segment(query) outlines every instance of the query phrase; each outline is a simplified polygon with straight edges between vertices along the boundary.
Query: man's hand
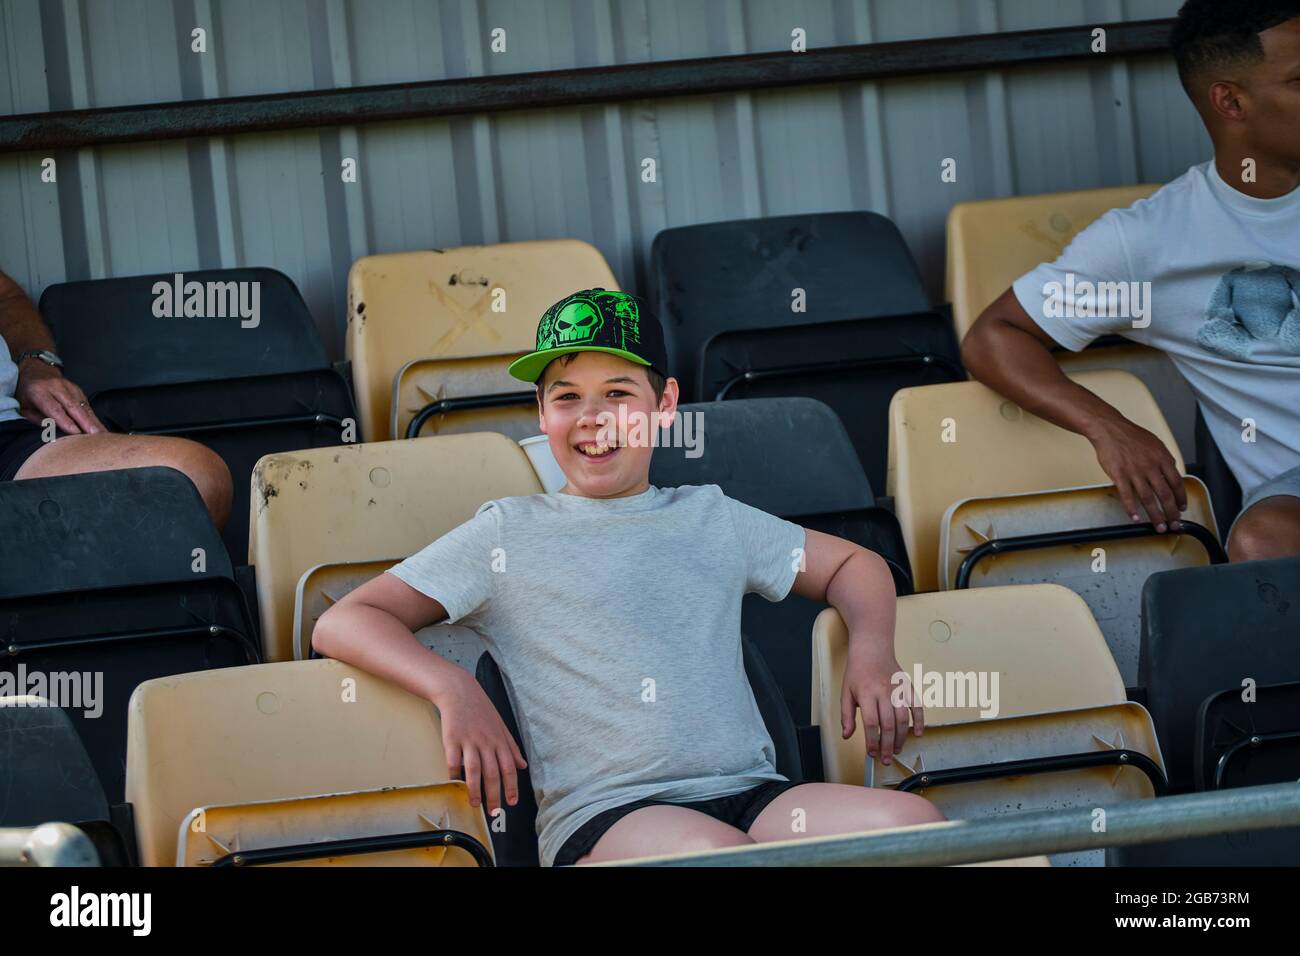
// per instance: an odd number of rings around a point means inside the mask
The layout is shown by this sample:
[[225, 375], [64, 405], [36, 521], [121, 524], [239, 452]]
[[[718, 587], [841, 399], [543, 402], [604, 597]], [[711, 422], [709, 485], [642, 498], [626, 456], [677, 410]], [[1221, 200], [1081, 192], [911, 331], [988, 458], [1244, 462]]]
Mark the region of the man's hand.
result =
[[911, 685], [891, 649], [882, 649], [879, 641], [856, 639], [850, 634], [849, 649], [841, 696], [842, 739], [851, 737], [855, 728], [855, 710], [861, 710], [868, 757], [875, 757], [878, 751], [882, 762], [889, 765], [893, 754], [902, 750], [906, 739], [910, 713], [915, 736], [921, 736], [924, 729], [924, 713]]
[[513, 807], [518, 801], [518, 770], [527, 768], [527, 763], [492, 702], [472, 676], [458, 668], [448, 670], [445, 681], [432, 696], [440, 714], [444, 747], [449, 769], [454, 775], [463, 764], [472, 807], [480, 806], [480, 780], [487, 797], [489, 817], [501, 806], [501, 794], [503, 786], [506, 801]]
[[1098, 420], [1086, 433], [1096, 452], [1099, 464], [1115, 484], [1128, 514], [1135, 521], [1140, 519], [1138, 508], [1139, 501], [1157, 530], [1162, 533], [1168, 529], [1180, 530], [1179, 514], [1188, 507], [1183, 480], [1177, 469], [1175, 460], [1163, 443], [1153, 433], [1119, 416]]
[[20, 415], [40, 426], [47, 418], [53, 420], [59, 429], [69, 434], [93, 434], [107, 431], [95, 414], [81, 389], [74, 383], [64, 378], [60, 370], [36, 358], [28, 358], [22, 362], [15, 394], [20, 406]]

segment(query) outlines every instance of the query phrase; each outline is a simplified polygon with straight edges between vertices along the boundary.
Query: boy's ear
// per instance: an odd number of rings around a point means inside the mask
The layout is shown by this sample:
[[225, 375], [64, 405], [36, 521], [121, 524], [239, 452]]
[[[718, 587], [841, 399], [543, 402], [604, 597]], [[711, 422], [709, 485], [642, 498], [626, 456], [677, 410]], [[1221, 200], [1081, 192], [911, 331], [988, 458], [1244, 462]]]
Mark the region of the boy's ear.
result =
[[669, 377], [666, 381], [663, 396], [660, 402], [658, 419], [660, 428], [669, 428], [672, 424], [676, 413], [679, 396], [679, 384], [675, 378]]
[[540, 386], [535, 387], [535, 395], [538, 407], [539, 423], [539, 429], [544, 435], [546, 432], [545, 418], [543, 410], [543, 396]]

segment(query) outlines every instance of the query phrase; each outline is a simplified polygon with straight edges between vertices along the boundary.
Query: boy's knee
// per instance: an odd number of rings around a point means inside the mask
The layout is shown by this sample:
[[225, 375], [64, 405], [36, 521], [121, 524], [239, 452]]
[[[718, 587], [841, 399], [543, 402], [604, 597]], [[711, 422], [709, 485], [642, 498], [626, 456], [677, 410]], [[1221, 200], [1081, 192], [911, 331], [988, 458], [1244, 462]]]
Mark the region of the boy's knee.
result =
[[893, 810], [896, 818], [895, 826], [909, 826], [946, 821], [946, 817], [935, 804], [925, 798], [915, 794], [907, 793], [896, 794], [900, 799]]

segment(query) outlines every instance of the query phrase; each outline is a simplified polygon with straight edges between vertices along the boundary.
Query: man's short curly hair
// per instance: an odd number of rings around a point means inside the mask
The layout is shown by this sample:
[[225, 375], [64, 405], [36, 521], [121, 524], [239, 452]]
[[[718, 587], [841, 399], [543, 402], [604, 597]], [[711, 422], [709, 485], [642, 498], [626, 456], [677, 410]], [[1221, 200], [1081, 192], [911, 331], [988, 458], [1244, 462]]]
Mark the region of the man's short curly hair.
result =
[[1179, 11], [1171, 38], [1171, 48], [1182, 84], [1191, 95], [1194, 81], [1210, 70], [1257, 62], [1263, 59], [1264, 51], [1258, 34], [1300, 15], [1300, 0], [1187, 0]]

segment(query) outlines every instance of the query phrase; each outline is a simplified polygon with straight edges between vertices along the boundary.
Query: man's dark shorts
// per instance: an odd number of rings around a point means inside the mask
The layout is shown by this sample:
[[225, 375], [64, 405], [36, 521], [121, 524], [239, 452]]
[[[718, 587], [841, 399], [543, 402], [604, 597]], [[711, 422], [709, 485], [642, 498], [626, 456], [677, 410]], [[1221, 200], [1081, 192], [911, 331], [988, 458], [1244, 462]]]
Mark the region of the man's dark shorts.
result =
[[591, 851], [600, 838], [620, 819], [633, 811], [650, 806], [678, 806], [698, 811], [746, 832], [762, 811], [780, 794], [800, 784], [786, 780], [766, 782], [739, 793], [714, 799], [690, 803], [677, 803], [659, 800], [643, 800], [630, 803], [604, 811], [585, 823], [568, 838], [557, 853], [553, 866], [570, 866]]
[[[0, 421], [0, 481], [12, 480], [17, 472], [30, 456], [42, 446], [42, 428], [22, 418]], [[65, 433], [58, 429], [55, 437], [62, 437]]]

